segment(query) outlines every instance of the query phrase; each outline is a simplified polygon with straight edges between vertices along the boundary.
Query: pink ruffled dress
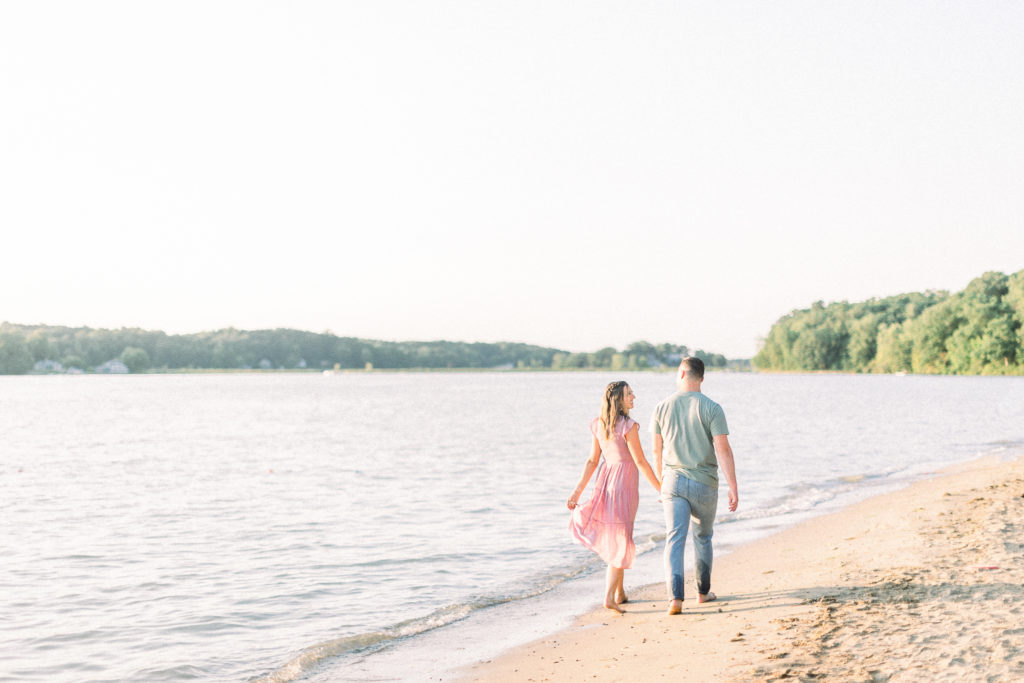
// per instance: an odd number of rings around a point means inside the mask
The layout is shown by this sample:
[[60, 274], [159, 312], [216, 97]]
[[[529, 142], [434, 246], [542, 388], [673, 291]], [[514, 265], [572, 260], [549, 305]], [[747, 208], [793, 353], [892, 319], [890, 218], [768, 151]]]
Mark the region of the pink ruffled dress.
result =
[[639, 473], [626, 444], [625, 436], [637, 421], [627, 418], [620, 418], [613, 429], [611, 439], [605, 439], [600, 419], [596, 417], [590, 424], [591, 431], [600, 443], [604, 461], [598, 471], [592, 497], [579, 505], [573, 510], [569, 525], [570, 531], [577, 542], [595, 552], [608, 564], [616, 568], [630, 568], [635, 556], [635, 545], [633, 539], [633, 528], [639, 501]]

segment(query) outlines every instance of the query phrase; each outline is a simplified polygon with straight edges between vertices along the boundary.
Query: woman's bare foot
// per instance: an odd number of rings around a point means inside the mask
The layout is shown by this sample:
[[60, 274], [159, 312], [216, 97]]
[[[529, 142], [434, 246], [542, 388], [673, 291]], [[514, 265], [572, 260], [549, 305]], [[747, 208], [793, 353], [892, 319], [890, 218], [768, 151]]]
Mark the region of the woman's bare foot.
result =
[[682, 613], [682, 600], [671, 600], [667, 612], [668, 615], [676, 615]]
[[703, 603], [713, 601], [717, 599], [717, 596], [712, 592], [705, 594], [698, 594], [698, 602]]
[[625, 597], [623, 585], [624, 568], [617, 568], [609, 564], [607, 568], [606, 577], [606, 591], [604, 603], [604, 607], [623, 615], [623, 610], [619, 608], [617, 596], [621, 595]]
[[613, 601], [605, 600], [604, 607], [608, 609], [616, 612], [619, 614], [624, 614], [625, 612]]
[[615, 602], [619, 604], [623, 604], [629, 602], [628, 598], [623, 591], [617, 591], [615, 597]]

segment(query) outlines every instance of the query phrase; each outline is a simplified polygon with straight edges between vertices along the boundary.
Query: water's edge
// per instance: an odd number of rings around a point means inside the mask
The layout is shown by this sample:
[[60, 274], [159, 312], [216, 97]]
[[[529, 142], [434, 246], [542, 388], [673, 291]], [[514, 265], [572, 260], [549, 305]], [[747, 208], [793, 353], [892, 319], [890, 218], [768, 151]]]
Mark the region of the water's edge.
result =
[[[310, 648], [275, 672], [256, 680], [260, 683], [282, 683], [286, 681], [414, 681], [460, 679], [467, 667], [505, 654], [538, 640], [558, 635], [582, 617], [600, 608], [598, 597], [603, 593], [603, 563], [595, 556], [583, 566], [560, 569], [539, 580], [538, 589], [503, 598], [483, 597], [472, 603], [445, 606], [425, 618], [409, 620], [380, 631], [324, 642]], [[833, 495], [816, 500], [808, 507], [770, 515], [765, 509], [742, 516], [725, 516], [716, 523], [715, 559], [721, 559], [742, 546], [755, 543], [816, 518], [837, 514], [857, 503], [909, 487], [914, 483], [983, 465], [995, 458], [1006, 461], [1024, 458], [1024, 442], [998, 444], [965, 460], [927, 471], [841, 478], [833, 483]], [[664, 531], [638, 533], [636, 562], [626, 575], [627, 591], [644, 591], [661, 585]], [[418, 669], [410, 672], [410, 662], [416, 662]]]

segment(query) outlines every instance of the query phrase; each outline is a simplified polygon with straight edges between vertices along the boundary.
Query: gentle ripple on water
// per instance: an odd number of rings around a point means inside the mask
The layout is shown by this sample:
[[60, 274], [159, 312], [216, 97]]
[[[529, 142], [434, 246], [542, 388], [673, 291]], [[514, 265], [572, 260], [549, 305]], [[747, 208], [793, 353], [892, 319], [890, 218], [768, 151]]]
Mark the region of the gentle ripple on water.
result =
[[[588, 454], [588, 428], [605, 383], [620, 376], [603, 373], [357, 373], [334, 376], [292, 374], [0, 377], [0, 545], [5, 569], [0, 578], [0, 680], [291, 680], [317, 668], [344, 666], [344, 655], [456, 621], [484, 607], [541, 593], [600, 565], [590, 553], [569, 543], [564, 502]], [[704, 389], [726, 408], [741, 480], [741, 510], [719, 522], [764, 533], [801, 514], [812, 513], [847, 495], [923, 475], [940, 466], [1024, 440], [1024, 378], [977, 378], [710, 374]], [[631, 373], [643, 443], [650, 451], [646, 425], [655, 402], [673, 390], [671, 374]], [[660, 537], [661, 513], [652, 496], [642, 498], [636, 529], [642, 546], [652, 549]]]

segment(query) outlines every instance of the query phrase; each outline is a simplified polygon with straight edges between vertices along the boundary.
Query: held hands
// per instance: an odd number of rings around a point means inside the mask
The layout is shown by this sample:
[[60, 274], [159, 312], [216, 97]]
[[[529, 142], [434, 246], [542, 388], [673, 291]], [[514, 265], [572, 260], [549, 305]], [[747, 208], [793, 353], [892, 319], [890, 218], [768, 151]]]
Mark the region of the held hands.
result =
[[[578, 487], [567, 500], [566, 505], [569, 510], [575, 509], [578, 505], [578, 500], [581, 493], [580, 489]], [[730, 510], [733, 511], [736, 509], [736, 502], [734, 502], [734, 494], [732, 490], [730, 490]], [[661, 497], [661, 482], [659, 479], [658, 482], [654, 487], [659, 496], [659, 502]]]

